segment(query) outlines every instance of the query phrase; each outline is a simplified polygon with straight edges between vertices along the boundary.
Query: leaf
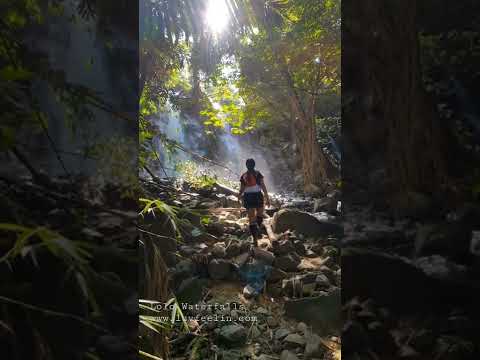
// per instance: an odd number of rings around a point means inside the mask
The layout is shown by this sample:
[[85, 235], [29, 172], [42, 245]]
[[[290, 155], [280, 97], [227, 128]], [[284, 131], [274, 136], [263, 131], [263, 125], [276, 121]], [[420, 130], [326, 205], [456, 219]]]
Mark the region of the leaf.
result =
[[9, 66], [3, 67], [0, 71], [0, 79], [4, 80], [5, 81], [15, 81], [28, 80], [32, 78], [33, 74], [33, 73], [22, 68], [15, 68], [11, 65], [7, 65]]
[[163, 358], [158, 357], [145, 352], [141, 350], [139, 350], [139, 354], [143, 356], [147, 357], [154, 360], [163, 360]]
[[79, 272], [78, 271], [75, 273], [75, 277], [82, 292], [86, 300], [87, 299], [89, 298], [89, 293], [87, 283], [84, 276]]
[[140, 323], [146, 327], [152, 330], [157, 333], [159, 333], [161, 332], [157, 329], [147, 321], [143, 320], [140, 320]]

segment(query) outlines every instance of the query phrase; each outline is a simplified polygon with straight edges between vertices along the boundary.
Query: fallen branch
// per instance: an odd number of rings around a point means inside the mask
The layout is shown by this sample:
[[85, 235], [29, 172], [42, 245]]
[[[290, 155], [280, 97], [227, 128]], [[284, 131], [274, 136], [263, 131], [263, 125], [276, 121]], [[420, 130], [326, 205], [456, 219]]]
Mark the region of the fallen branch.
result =
[[264, 222], [264, 225], [267, 232], [268, 237], [271, 243], [278, 240], [278, 237], [274, 232], [271, 225], [270, 221], [266, 221], [268, 222]]
[[227, 195], [234, 195], [234, 196], [238, 195], [238, 191], [235, 190], [227, 186], [220, 184], [217, 181], [214, 186], [217, 187], [218, 190], [216, 191], [223, 193]]

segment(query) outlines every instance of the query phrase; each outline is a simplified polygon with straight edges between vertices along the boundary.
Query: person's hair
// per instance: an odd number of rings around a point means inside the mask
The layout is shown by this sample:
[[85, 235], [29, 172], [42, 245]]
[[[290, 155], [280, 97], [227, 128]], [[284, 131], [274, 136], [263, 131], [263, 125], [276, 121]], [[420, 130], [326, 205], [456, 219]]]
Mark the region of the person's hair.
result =
[[255, 163], [254, 159], [250, 159], [252, 158], [246, 160], [246, 166], [249, 172], [253, 172], [255, 168]]

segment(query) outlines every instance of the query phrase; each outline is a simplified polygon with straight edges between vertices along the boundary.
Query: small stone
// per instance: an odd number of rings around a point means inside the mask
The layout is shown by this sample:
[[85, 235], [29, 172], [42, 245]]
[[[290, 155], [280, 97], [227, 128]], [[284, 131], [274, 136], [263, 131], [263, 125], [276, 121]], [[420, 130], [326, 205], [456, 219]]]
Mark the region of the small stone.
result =
[[282, 240], [273, 242], [273, 251], [275, 255], [279, 256], [283, 255], [287, 255], [290, 253], [295, 251], [295, 247], [293, 243], [288, 239], [284, 239], [286, 240]]
[[275, 339], [280, 340], [281, 340], [291, 333], [289, 330], [284, 328], [279, 328], [281, 329], [276, 330], [274, 336]]
[[291, 345], [297, 346], [301, 346], [305, 345], [305, 339], [300, 335], [295, 333], [293, 334], [289, 334], [288, 337], [287, 335], [283, 341]]
[[308, 330], [308, 326], [303, 322], [299, 322], [297, 325], [297, 331], [298, 331], [303, 334], [306, 334]]
[[262, 307], [258, 307], [256, 310], [257, 313], [260, 314], [264, 315], [268, 315], [271, 313], [268, 310]]
[[402, 358], [416, 359], [419, 355], [419, 353], [414, 349], [410, 346], [406, 345], [403, 345], [399, 350], [399, 357]]
[[239, 314], [237, 310], [232, 310], [230, 314], [230, 316], [231, 316], [233, 320], [238, 320], [239, 316]]
[[226, 255], [225, 243], [221, 242], [219, 243], [215, 243], [212, 249], [212, 253], [214, 257], [219, 258], [224, 258]]
[[228, 258], [233, 257], [240, 255], [241, 251], [241, 249], [240, 244], [236, 241], [234, 242], [232, 241], [226, 250], [226, 254]]
[[272, 283], [273, 283], [284, 280], [288, 275], [285, 271], [282, 270], [275, 267], [273, 268], [272, 268], [268, 276], [267, 282], [268, 281]]
[[275, 357], [263, 354], [259, 356], [255, 359], [258, 360], [276, 360], [277, 358]]
[[297, 240], [295, 241], [294, 242], [294, 246], [295, 250], [298, 254], [302, 255], [302, 256], [306, 254], [306, 249], [303, 241]]
[[328, 289], [330, 286], [331, 285], [329, 280], [326, 275], [322, 274], [317, 275], [315, 282], [320, 289]]
[[279, 322], [278, 321], [275, 317], [271, 316], [270, 315], [267, 319], [267, 323], [269, 327], [274, 327], [278, 326]]
[[274, 263], [275, 259], [275, 255], [271, 252], [257, 248], [254, 249], [254, 254], [255, 258], [265, 262], [267, 265], [271, 265]]
[[256, 339], [260, 337], [262, 334], [262, 333], [257, 326], [252, 326], [250, 334], [251, 334], [252, 339]]
[[214, 259], [209, 263], [208, 270], [209, 274], [212, 279], [217, 280], [223, 280], [228, 278], [231, 273], [231, 263], [225, 260], [221, 259]]
[[290, 253], [292, 254], [282, 256], [277, 258], [275, 262], [276, 267], [277, 267], [284, 271], [288, 272], [292, 272], [297, 271], [299, 263], [300, 265], [301, 260], [296, 253]]
[[244, 287], [243, 292], [243, 294], [246, 299], [250, 299], [257, 295], [257, 291], [250, 285], [248, 284]]
[[298, 357], [292, 352], [287, 350], [283, 350], [280, 356], [280, 360], [298, 360]]
[[321, 358], [323, 358], [325, 351], [325, 349], [321, 341], [321, 339], [318, 335], [314, 334], [309, 334], [311, 335], [306, 336], [306, 343], [304, 355], [304, 359]]

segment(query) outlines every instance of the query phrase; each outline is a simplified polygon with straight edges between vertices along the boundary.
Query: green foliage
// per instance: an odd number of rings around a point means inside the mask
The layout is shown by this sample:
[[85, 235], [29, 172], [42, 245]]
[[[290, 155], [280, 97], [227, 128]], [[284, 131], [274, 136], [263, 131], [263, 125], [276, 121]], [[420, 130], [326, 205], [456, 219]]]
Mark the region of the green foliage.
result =
[[93, 311], [100, 312], [91, 284], [90, 284], [92, 277], [97, 276], [95, 271], [91, 268], [90, 263], [92, 256], [91, 252], [96, 247], [89, 243], [68, 239], [59, 233], [45, 227], [37, 227], [33, 228], [16, 224], [6, 223], [0, 223], [0, 233], [14, 235], [13, 245], [0, 259], [0, 264], [4, 262], [9, 264], [15, 268], [14, 262], [18, 259], [24, 260], [29, 258], [34, 265], [39, 269], [46, 265], [41, 262], [44, 256], [39, 256], [44, 249], [64, 263], [67, 269], [66, 273], [62, 275], [64, 281], [73, 278], [84, 298], [88, 300]]
[[[140, 316], [140, 324], [155, 332], [160, 333], [161, 330], [173, 330], [180, 320], [180, 328], [182, 331], [189, 332], [189, 327], [182, 310], [175, 296], [164, 304], [156, 301], [139, 299], [139, 308], [147, 313]], [[170, 316], [165, 316], [166, 310], [170, 309]], [[163, 310], [158, 310], [155, 306], [160, 306]], [[163, 316], [159, 315], [163, 314]]]
[[13, 247], [0, 258], [0, 262], [11, 261], [18, 256], [30, 256], [36, 264], [36, 259], [35, 254], [40, 248], [45, 247], [54, 255], [60, 258], [71, 265], [74, 264], [86, 265], [91, 257], [89, 250], [91, 245], [82, 242], [69, 240], [58, 233], [44, 227], [31, 228], [14, 224], [0, 223], [0, 231], [14, 233], [16, 237]]
[[137, 194], [140, 191], [137, 174], [138, 168], [136, 153], [131, 151], [136, 146], [136, 142], [127, 137], [121, 137], [115, 136], [98, 142], [89, 148], [86, 155], [96, 159], [98, 163], [97, 170], [97, 175], [102, 177], [110, 183], [114, 184], [123, 189], [122, 198], [128, 198], [135, 199]]
[[216, 178], [201, 170], [194, 162], [190, 161], [186, 161], [177, 164], [176, 170], [180, 172], [187, 183], [194, 188], [212, 188], [216, 184], [217, 180]]
[[[139, 320], [139, 324], [148, 330], [157, 334], [170, 333], [175, 330], [179, 330], [185, 333], [189, 333], [190, 330], [184, 314], [176, 298], [173, 297], [165, 303], [161, 303], [157, 301], [139, 299], [139, 305], [140, 311]], [[150, 359], [162, 359], [146, 351], [140, 345], [139, 354]], [[140, 343], [142, 343], [143, 337], [139, 334]], [[170, 310], [170, 314], [168, 314], [168, 310]]]

